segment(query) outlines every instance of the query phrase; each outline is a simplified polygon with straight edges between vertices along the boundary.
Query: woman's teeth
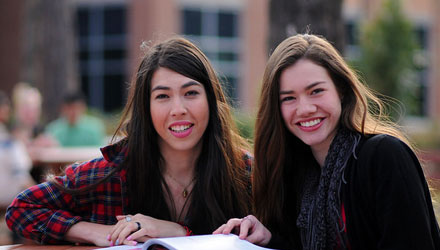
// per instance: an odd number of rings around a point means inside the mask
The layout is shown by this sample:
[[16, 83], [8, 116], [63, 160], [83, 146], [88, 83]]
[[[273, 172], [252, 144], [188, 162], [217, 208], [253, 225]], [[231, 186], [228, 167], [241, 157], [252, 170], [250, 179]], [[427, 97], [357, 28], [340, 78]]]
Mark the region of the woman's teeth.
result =
[[300, 122], [300, 125], [304, 127], [310, 127], [315, 125], [321, 122], [321, 119], [318, 118], [318, 119], [313, 120], [305, 122]]
[[182, 132], [190, 128], [193, 125], [187, 124], [189, 125], [178, 125], [170, 127], [171, 130], [175, 132]]

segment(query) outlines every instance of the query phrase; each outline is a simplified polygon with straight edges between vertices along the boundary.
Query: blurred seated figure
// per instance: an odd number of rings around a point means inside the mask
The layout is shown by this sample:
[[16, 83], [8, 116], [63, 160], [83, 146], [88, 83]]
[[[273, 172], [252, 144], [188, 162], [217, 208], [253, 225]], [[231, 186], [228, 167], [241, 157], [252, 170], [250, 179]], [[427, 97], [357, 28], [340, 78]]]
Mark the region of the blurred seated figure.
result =
[[32, 179], [29, 172], [31, 165], [31, 161], [28, 155], [24, 144], [14, 138], [9, 132], [6, 126], [9, 120], [10, 112], [10, 100], [4, 92], [0, 91], [0, 172], [1, 170], [0, 179], [0, 245], [16, 243], [20, 242], [17, 235], [12, 235], [10, 231], [6, 228], [4, 221], [4, 215], [6, 207], [10, 204], [16, 195], [25, 188], [35, 184]]
[[87, 108], [85, 98], [83, 94], [78, 92], [73, 93], [69, 93], [65, 95], [61, 107], [61, 117], [47, 125], [46, 130], [47, 134], [51, 135], [62, 147], [89, 146], [100, 146], [104, 144], [105, 132], [104, 124], [97, 118], [84, 114]]
[[42, 105], [42, 97], [39, 90], [27, 83], [23, 82], [18, 82], [15, 86], [13, 90], [13, 106], [12, 133], [14, 137], [24, 143], [28, 149], [34, 144], [34, 140], [41, 135], [43, 131], [43, 127], [40, 122], [41, 111]]
[[39, 148], [57, 145], [57, 142], [50, 136], [44, 135], [44, 128], [41, 123], [42, 103], [43, 101], [42, 96], [39, 90], [28, 83], [24, 82], [19, 82], [14, 86], [12, 95], [13, 103], [13, 113], [11, 125], [11, 134], [24, 145], [32, 162], [32, 167], [30, 173], [33, 179], [38, 183], [42, 181], [46, 171], [46, 166], [38, 162]]
[[10, 204], [15, 196], [21, 191], [34, 183], [29, 173], [32, 164], [25, 147], [23, 143], [15, 139], [9, 132], [6, 125], [9, 120], [10, 108], [10, 104], [9, 99], [5, 93], [0, 91], [0, 172], [1, 170], [0, 179], [0, 207], [5, 208]]

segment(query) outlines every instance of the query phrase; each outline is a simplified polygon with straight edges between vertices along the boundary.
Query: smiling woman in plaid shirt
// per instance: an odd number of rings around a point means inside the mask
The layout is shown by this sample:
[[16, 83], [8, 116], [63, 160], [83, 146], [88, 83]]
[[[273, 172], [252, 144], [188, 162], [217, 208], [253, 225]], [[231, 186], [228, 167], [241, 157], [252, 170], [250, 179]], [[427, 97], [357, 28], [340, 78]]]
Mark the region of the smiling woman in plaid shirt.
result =
[[102, 148], [102, 157], [83, 163], [68, 166], [64, 176], [53, 177], [49, 181], [32, 187], [19, 194], [7, 210], [7, 223], [10, 229], [27, 238], [35, 240], [43, 244], [56, 244], [68, 242], [87, 243], [103, 246], [134, 244], [156, 237], [184, 236], [192, 234], [208, 234], [230, 218], [243, 216], [249, 213], [250, 199], [250, 157], [244, 150], [246, 145], [243, 139], [238, 135], [225, 97], [218, 79], [206, 56], [195, 46], [184, 38], [175, 37], [147, 49], [134, 80], [130, 87], [129, 96], [116, 134], [123, 134], [123, 139], [112, 145]]

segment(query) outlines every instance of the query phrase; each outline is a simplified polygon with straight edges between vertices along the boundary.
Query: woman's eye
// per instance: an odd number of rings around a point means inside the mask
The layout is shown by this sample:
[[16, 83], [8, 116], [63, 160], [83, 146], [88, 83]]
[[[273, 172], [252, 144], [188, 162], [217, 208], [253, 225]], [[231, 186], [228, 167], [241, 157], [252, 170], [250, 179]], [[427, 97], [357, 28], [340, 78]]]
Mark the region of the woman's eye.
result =
[[189, 91], [184, 94], [187, 96], [194, 96], [199, 94], [197, 91], [193, 90]]
[[283, 102], [292, 100], [296, 99], [292, 96], [285, 96], [287, 97], [283, 97], [281, 100], [281, 102]]
[[164, 94], [160, 94], [158, 95], [157, 95], [155, 99], [163, 99], [168, 98], [168, 95]]
[[325, 90], [322, 89], [320, 88], [317, 89], [315, 89], [310, 93], [313, 94], [317, 94]]

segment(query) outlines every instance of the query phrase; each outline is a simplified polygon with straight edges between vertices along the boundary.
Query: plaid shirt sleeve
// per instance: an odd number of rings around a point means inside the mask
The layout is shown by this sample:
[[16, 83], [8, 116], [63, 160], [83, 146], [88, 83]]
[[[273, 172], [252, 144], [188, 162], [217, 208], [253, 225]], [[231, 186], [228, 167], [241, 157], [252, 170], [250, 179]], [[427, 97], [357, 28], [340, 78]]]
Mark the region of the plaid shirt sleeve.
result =
[[252, 171], [253, 159], [254, 161], [252, 154], [246, 151], [243, 151], [243, 155], [242, 158], [245, 165], [246, 173], [250, 176]]
[[244, 164], [246, 175], [248, 179], [248, 181], [247, 190], [250, 195], [252, 195], [252, 174], [253, 160], [254, 160], [252, 155], [248, 152], [247, 151], [243, 151], [243, 155], [242, 157]]
[[[32, 239], [42, 244], [54, 244], [65, 243], [64, 236], [71, 226], [80, 221], [86, 219], [79, 215], [81, 211], [88, 210], [88, 213], [92, 213], [93, 199], [78, 199], [64, 192], [52, 183], [46, 182], [31, 187], [18, 195], [7, 209], [6, 218], [7, 225], [10, 229], [27, 238]], [[107, 161], [101, 158], [82, 164], [73, 164], [66, 169], [66, 175], [55, 179], [65, 187], [73, 189], [79, 188], [88, 185], [108, 172], [100, 169], [106, 169]]]

